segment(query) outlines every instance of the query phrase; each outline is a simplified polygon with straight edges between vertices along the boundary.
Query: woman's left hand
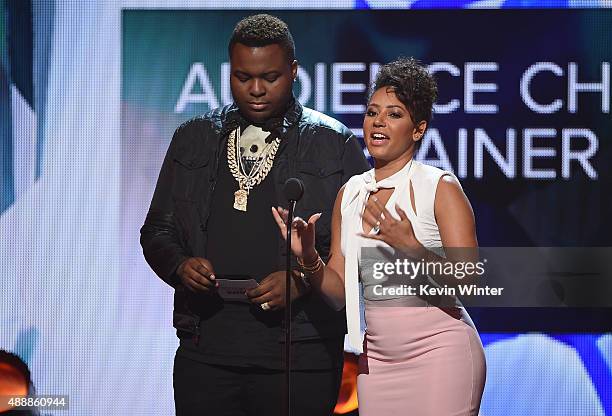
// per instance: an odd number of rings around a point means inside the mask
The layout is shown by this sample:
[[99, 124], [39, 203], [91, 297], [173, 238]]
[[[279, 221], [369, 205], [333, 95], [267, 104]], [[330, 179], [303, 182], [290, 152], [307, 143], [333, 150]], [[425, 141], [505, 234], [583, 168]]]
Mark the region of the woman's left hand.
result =
[[[317, 256], [315, 245], [315, 225], [321, 216], [321, 212], [310, 216], [307, 222], [299, 217], [294, 218], [291, 229], [292, 236], [291, 241], [291, 248], [294, 255], [299, 258], [304, 258], [311, 259]], [[280, 207], [276, 208], [272, 206], [272, 213], [281, 233], [282, 237], [286, 240], [288, 214], [288, 210]]]
[[423, 247], [416, 237], [411, 223], [405, 211], [400, 208], [398, 204], [395, 204], [395, 209], [401, 220], [395, 219], [387, 209], [381, 203], [374, 194], [369, 200], [366, 205], [363, 216], [363, 221], [370, 227], [374, 229], [378, 228], [378, 233], [360, 233], [361, 236], [385, 242], [392, 247], [411, 253], [418, 253]]

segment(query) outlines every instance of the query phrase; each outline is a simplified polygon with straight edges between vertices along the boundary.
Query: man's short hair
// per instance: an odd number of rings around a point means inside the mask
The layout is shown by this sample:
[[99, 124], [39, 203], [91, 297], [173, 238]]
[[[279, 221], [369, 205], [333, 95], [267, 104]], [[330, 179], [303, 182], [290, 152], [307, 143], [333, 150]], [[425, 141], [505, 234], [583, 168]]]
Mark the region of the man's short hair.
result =
[[293, 38], [286, 23], [276, 17], [266, 14], [257, 14], [245, 18], [236, 24], [228, 45], [228, 52], [231, 58], [231, 52], [233, 47], [237, 42], [249, 47], [260, 47], [275, 44], [279, 44], [286, 53], [289, 63], [292, 63], [295, 59], [295, 46]]

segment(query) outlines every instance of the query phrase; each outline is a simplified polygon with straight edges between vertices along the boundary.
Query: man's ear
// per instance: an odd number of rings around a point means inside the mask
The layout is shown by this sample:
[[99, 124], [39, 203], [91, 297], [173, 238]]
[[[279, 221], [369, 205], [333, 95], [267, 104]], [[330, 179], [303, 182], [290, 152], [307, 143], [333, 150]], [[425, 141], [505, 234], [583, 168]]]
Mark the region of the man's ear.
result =
[[295, 81], [297, 77], [298, 66], [298, 62], [299, 61], [295, 60], [291, 63], [291, 69], [292, 77], [293, 81]]

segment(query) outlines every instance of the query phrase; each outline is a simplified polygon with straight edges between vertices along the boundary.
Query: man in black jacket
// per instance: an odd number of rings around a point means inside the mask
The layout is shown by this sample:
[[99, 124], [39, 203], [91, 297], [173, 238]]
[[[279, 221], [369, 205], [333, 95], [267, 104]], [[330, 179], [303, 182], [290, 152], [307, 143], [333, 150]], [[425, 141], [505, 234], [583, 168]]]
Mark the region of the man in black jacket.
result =
[[[158, 275], [175, 289], [174, 322], [180, 342], [174, 365], [174, 386], [177, 415], [281, 415], [283, 399], [283, 309], [285, 305], [285, 245], [271, 214], [271, 206], [286, 205], [282, 193], [283, 183], [290, 177], [299, 177], [305, 183], [305, 192], [296, 209], [296, 215], [307, 218], [314, 213], [323, 213], [317, 224], [317, 249], [324, 259], [329, 251], [331, 214], [336, 194], [348, 178], [369, 168], [358, 141], [340, 122], [303, 106], [293, 98], [292, 87], [298, 72], [293, 40], [285, 23], [269, 14], [246, 17], [237, 24], [229, 44], [232, 92], [235, 103], [188, 121], [176, 130], [164, 161], [146, 220], [141, 230], [141, 242], [146, 260]], [[335, 312], [317, 294], [309, 292], [307, 283], [295, 271], [291, 291], [293, 303], [292, 403], [295, 415], [331, 415], [335, 404], [342, 374], [345, 323], [344, 311]], [[245, 301], [229, 301], [220, 296], [219, 285], [227, 279], [234, 281], [256, 280], [258, 287], [246, 291]]]

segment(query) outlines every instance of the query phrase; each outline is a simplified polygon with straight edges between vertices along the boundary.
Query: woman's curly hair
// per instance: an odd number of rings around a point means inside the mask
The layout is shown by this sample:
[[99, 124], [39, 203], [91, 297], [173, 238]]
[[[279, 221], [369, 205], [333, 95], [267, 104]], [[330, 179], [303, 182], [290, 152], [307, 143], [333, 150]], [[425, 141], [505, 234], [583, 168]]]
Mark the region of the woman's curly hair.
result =
[[381, 88], [387, 87], [391, 89], [400, 101], [405, 105], [409, 112], [412, 120], [415, 125], [424, 120], [429, 124], [432, 118], [432, 114], [433, 104], [437, 97], [437, 84], [434, 78], [420, 62], [411, 57], [408, 58], [402, 57], [380, 67], [370, 92], [370, 99], [374, 92]]

